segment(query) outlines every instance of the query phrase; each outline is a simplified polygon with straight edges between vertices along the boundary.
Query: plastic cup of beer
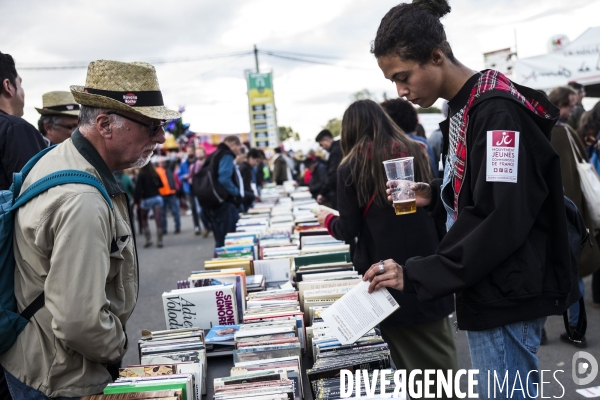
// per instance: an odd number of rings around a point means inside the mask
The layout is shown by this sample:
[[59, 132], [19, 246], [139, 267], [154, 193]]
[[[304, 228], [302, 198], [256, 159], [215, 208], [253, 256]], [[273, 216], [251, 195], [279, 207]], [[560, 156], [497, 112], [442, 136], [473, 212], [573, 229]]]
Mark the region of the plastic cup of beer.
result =
[[416, 202], [415, 193], [409, 188], [414, 182], [414, 157], [404, 158], [389, 160], [383, 162], [388, 181], [388, 187], [390, 188], [393, 205], [396, 215], [402, 215], [416, 213]]

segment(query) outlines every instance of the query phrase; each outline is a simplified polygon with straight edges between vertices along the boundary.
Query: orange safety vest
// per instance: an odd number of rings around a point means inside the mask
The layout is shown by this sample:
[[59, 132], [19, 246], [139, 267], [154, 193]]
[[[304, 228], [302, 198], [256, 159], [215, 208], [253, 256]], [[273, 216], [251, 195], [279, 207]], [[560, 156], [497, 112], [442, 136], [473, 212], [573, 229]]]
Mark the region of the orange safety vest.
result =
[[159, 187], [159, 192], [161, 196], [166, 196], [176, 194], [176, 190], [171, 188], [170, 187], [169, 183], [167, 178], [165, 169], [161, 167], [156, 167], [156, 171], [158, 174], [160, 178], [163, 185], [160, 189]]

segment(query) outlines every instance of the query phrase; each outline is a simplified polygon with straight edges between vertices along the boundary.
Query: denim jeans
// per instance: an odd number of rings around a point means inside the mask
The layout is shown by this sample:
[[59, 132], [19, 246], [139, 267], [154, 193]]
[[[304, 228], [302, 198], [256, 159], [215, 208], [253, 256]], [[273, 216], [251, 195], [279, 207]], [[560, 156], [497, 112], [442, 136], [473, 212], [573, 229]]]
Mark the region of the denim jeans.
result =
[[235, 232], [236, 228], [236, 224], [239, 219], [239, 210], [233, 203], [225, 202], [215, 209], [205, 209], [205, 211], [211, 224], [215, 241], [215, 248], [224, 246], [224, 242], [226, 234], [231, 232]]
[[[13, 400], [49, 400], [49, 398], [41, 392], [29, 387], [16, 378], [6, 371], [4, 371], [9, 390]], [[79, 399], [79, 397], [55, 397], [51, 400], [74, 400]]]
[[541, 341], [541, 333], [547, 317], [510, 324], [482, 331], [466, 331], [472, 363], [472, 368], [480, 370], [477, 376], [479, 397], [484, 398], [507, 399], [524, 399], [537, 398], [537, 391], [540, 381], [537, 352]]
[[[568, 308], [569, 322], [570, 326], [577, 326], [577, 324], [579, 317], [580, 311], [580, 307], [579, 300], [572, 305]], [[583, 280], [579, 278], [579, 287], [581, 294], [582, 297], [584, 297], [585, 286]]]
[[149, 210], [158, 207], [162, 208], [163, 206], [163, 200], [162, 198], [159, 194], [158, 196], [150, 197], [151, 198], [142, 199], [140, 206], [143, 210]]
[[180, 205], [179, 198], [175, 195], [169, 195], [167, 196], [163, 196], [163, 205], [162, 222], [163, 232], [167, 233], [167, 211], [170, 210], [173, 215], [175, 224], [175, 229], [179, 230], [181, 226], [180, 213]]

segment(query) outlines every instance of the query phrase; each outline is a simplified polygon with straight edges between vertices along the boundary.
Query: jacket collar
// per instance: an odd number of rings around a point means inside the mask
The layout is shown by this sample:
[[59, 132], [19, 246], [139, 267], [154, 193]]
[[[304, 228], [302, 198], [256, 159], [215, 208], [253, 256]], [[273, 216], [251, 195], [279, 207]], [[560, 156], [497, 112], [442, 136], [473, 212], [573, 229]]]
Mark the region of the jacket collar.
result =
[[448, 101], [448, 106], [450, 110], [449, 116], [452, 116], [461, 110], [466, 104], [469, 99], [472, 89], [475, 85], [480, 77], [481, 77], [481, 73], [476, 73], [467, 80], [467, 81], [459, 91], [453, 98]]
[[76, 129], [71, 136], [72, 141], [75, 147], [79, 152], [98, 172], [106, 190], [110, 196], [113, 196], [124, 192], [119, 187], [112, 173], [97, 151], [87, 139], [80, 133], [79, 129]]

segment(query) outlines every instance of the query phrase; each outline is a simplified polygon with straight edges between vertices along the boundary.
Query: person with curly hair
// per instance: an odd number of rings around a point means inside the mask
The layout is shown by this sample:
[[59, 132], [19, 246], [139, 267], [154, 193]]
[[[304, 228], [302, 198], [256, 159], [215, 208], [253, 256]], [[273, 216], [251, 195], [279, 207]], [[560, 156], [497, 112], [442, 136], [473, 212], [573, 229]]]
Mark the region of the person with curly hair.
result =
[[549, 140], [551, 131], [559, 117], [559, 111], [543, 93], [516, 84], [495, 70], [476, 71], [464, 65], [455, 57], [440, 19], [452, 10], [446, 0], [416, 0], [409, 4], [403, 3], [393, 8], [383, 17], [371, 49], [385, 78], [395, 85], [399, 96], [424, 108], [430, 107], [440, 98], [448, 100], [449, 117], [440, 124], [444, 138], [444, 177], [429, 183], [420, 182], [411, 185], [416, 194], [417, 207], [425, 207], [432, 217], [445, 220], [447, 232], [434, 254], [410, 258], [403, 264], [390, 259], [372, 265], [363, 278], [371, 282], [369, 291], [389, 287], [416, 296], [421, 301], [433, 301], [452, 294], [456, 296], [456, 326], [467, 334], [473, 369], [478, 369], [478, 386], [480, 397], [487, 398], [488, 373], [513, 383], [517, 377], [523, 378], [523, 391], [513, 398], [529, 398], [524, 391], [535, 397], [540, 381], [538, 371], [537, 351], [540, 344], [542, 328], [547, 316], [563, 314], [581, 295], [571, 265], [565, 204], [559, 159]]

